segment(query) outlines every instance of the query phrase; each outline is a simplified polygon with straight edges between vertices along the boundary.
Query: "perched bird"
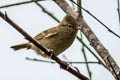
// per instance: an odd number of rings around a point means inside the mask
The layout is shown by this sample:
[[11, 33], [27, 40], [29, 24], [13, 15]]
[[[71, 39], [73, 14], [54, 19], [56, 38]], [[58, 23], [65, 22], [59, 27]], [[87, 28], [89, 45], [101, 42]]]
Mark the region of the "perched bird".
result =
[[[64, 51], [69, 47], [70, 47], [74, 40], [76, 36], [78, 30], [77, 29], [77, 25], [76, 21], [71, 15], [67, 14], [58, 26], [51, 28], [42, 32], [34, 37], [34, 39], [38, 42], [44, 47], [49, 50], [53, 50], [54, 51], [56, 56], [63, 52]], [[44, 57], [48, 57], [47, 54], [46, 54], [41, 50], [35, 46], [35, 45], [30, 42], [25, 43], [12, 46], [10, 47], [12, 48], [16, 51], [17, 50], [24, 49], [24, 48], [28, 49], [32, 49], [36, 51], [36, 53], [43, 56]]]

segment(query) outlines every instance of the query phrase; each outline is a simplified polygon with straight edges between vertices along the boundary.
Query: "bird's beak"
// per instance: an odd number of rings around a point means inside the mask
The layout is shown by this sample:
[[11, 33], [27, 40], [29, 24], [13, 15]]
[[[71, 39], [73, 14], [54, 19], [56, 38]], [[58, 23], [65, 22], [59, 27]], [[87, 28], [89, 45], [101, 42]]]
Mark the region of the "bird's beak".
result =
[[74, 29], [79, 30], [80, 30], [80, 26], [78, 26]]

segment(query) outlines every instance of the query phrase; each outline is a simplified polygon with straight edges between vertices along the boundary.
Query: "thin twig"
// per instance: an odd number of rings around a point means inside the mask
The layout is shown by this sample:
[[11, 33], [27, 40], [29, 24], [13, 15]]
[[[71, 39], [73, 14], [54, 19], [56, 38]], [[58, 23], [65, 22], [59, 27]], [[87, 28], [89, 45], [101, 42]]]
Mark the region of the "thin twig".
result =
[[116, 37], [120, 38], [120, 36], [113, 31], [101, 21], [90, 12], [76, 3], [72, 0], [69, 1], [71, 1], [78, 6], [87, 13], [100, 23], [102, 25], [111, 33], [115, 35]]
[[[82, 43], [82, 51], [85, 61], [86, 62], [88, 62], [85, 50], [85, 47]], [[91, 80], [92, 75], [91, 74], [93, 73], [91, 73], [89, 65], [86, 63], [86, 66], [89, 76], [90, 80]], [[83, 37], [81, 31], [80, 33], [82, 41], [83, 39]]]
[[[90, 64], [99, 64], [99, 62], [93, 61], [83, 62], [85, 61], [81, 62], [83, 61], [80, 62], [76, 61], [77, 62], [73, 61], [67, 61], [67, 63], [74, 64], [87, 64], [85, 63]], [[40, 62], [50, 63], [55, 64], [57, 62], [53, 61], [43, 60], [34, 58], [30, 58], [26, 57], [26, 60], [28, 60]]]
[[[89, 76], [90, 80], [91, 80], [92, 76], [91, 74], [92, 74], [90, 70], [90, 68], [87, 62], [86, 65], [86, 66]], [[87, 58], [84, 47], [83, 45], [82, 50], [84, 56], [85, 62], [89, 61], [87, 59]]]
[[[55, 60], [61, 67], [63, 69], [69, 72], [78, 78], [83, 80], [89, 80], [87, 77], [82, 74], [79, 73], [76, 70], [72, 69], [71, 67], [65, 64], [63, 61], [62, 61], [59, 58], [55, 56], [53, 51], [48, 51], [46, 48], [43, 47], [42, 45], [41, 45], [15, 23], [7, 15], [7, 14], [4, 14], [2, 12], [0, 12], [0, 16], [2, 19], [9, 23], [14, 28], [19, 32], [29, 41], [32, 42], [37, 47], [46, 53], [48, 56], [51, 56], [51, 59]], [[51, 55], [52, 55], [52, 56]]]
[[53, 14], [43, 7], [40, 3], [36, 2], [35, 2], [42, 10], [42, 11], [48, 15], [52, 18], [59, 23], [61, 22], [53, 15]]
[[5, 8], [11, 7], [15, 6], [22, 5], [34, 2], [39, 1], [48, 1], [46, 0], [35, 0], [31, 1], [26, 1], [15, 3], [2, 6], [0, 6], [0, 9]]

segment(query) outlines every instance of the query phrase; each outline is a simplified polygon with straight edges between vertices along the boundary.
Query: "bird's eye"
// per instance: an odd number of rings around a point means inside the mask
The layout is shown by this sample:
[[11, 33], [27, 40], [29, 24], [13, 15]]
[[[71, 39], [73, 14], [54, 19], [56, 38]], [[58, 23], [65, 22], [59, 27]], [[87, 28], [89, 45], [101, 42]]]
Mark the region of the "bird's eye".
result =
[[72, 28], [72, 25], [70, 24], [67, 25], [69, 26], [67, 27]]

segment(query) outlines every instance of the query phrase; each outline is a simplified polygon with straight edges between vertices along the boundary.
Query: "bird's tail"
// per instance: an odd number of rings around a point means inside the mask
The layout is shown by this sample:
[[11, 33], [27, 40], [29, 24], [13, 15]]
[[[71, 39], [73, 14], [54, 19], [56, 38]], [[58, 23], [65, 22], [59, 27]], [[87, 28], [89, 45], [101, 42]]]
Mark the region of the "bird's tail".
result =
[[9, 47], [16, 51], [17, 50], [24, 49], [25, 48], [30, 49], [31, 47], [30, 43], [24, 43], [16, 45]]

